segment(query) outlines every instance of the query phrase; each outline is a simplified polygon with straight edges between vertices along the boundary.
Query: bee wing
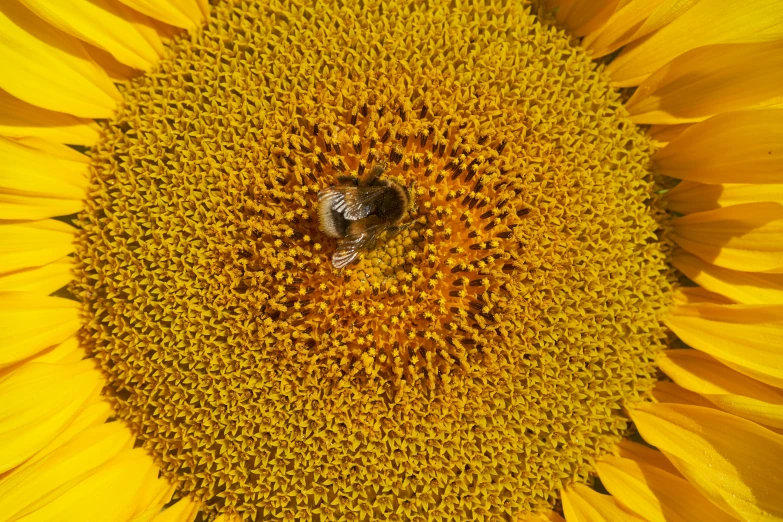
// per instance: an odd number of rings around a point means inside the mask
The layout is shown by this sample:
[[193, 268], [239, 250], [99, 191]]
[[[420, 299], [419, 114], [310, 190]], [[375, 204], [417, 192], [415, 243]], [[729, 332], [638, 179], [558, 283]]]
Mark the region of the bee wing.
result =
[[369, 187], [338, 186], [326, 188], [319, 192], [319, 204], [327, 204], [336, 211], [342, 213], [345, 218], [352, 221], [358, 220], [367, 217], [375, 210], [378, 198], [384, 194], [386, 187], [379, 186]]
[[331, 187], [327, 187], [319, 191], [318, 196], [318, 203], [325, 208], [330, 208], [341, 213], [343, 212], [346, 206], [346, 194], [349, 192], [356, 192], [357, 188], [349, 186], [333, 186]]
[[338, 242], [338, 247], [332, 258], [332, 263], [335, 268], [340, 269], [351, 263], [361, 251], [370, 248], [377, 238], [380, 233], [384, 230], [385, 226], [381, 223], [366, 228], [363, 232], [356, 234], [352, 234], [343, 239]]
[[349, 220], [358, 220], [369, 216], [375, 209], [377, 204], [378, 198], [384, 194], [386, 187], [377, 186], [373, 187], [359, 187], [354, 191], [346, 193], [345, 198], [345, 209], [343, 212], [344, 217]]

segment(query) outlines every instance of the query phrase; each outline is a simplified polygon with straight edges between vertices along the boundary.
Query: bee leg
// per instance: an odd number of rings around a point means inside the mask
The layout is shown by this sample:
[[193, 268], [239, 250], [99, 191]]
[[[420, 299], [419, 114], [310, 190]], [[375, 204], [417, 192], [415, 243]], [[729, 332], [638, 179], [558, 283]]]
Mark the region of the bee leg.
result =
[[342, 185], [358, 186], [360, 182], [359, 178], [355, 176], [338, 176], [337, 181]]
[[363, 184], [366, 186], [373, 186], [382, 174], [386, 171], [387, 165], [387, 161], [382, 161], [382, 162], [374, 166], [368, 174]]
[[410, 201], [408, 210], [409, 214], [413, 214], [418, 213], [418, 205], [416, 200], [415, 187], [416, 183], [415, 180], [412, 180], [409, 185], [407, 189], [409, 200]]

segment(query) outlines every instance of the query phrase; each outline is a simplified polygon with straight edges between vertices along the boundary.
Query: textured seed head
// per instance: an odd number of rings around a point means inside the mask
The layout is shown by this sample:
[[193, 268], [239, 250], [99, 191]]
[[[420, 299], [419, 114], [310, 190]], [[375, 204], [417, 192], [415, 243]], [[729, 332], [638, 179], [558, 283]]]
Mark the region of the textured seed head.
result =
[[[206, 513], [239, 512], [249, 521], [279, 517], [300, 520], [410, 520], [439, 514], [448, 519], [507, 519], [555, 504], [559, 488], [574, 480], [587, 481], [595, 457], [608, 451], [627, 429], [621, 408], [644, 398], [655, 380], [654, 357], [664, 338], [658, 321], [667, 301], [668, 285], [649, 164], [649, 144], [619, 112], [620, 102], [582, 52], [517, 4], [499, 1], [480, 6], [437, 1], [418, 5], [239, 1], [219, 2], [205, 31], [176, 41], [157, 69], [125, 87], [125, 101], [94, 151], [92, 187], [80, 220], [78, 281], [73, 289], [84, 300], [84, 341], [107, 373], [115, 409], [184, 494], [204, 500]], [[317, 192], [346, 175], [362, 176], [383, 160], [389, 163], [386, 176], [407, 187], [415, 181], [415, 204], [401, 233], [384, 235], [345, 270], [335, 270], [329, 262], [337, 243], [318, 230]]]

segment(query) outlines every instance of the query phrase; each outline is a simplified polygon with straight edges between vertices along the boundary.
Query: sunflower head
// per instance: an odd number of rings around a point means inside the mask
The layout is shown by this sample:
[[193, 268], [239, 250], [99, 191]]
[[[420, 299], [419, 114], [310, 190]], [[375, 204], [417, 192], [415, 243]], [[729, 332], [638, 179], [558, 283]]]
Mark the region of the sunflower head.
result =
[[[67, 521], [74, 498], [128, 482], [111, 507], [92, 507], [97, 519], [149, 520], [516, 520], [564, 514], [569, 522], [603, 518], [762, 518], [779, 508], [758, 480], [780, 480], [769, 473], [738, 478], [737, 465], [780, 454], [780, 379], [772, 343], [780, 337], [780, 249], [766, 239], [781, 232], [782, 206], [759, 195], [781, 158], [779, 110], [750, 110], [771, 102], [765, 86], [750, 92], [729, 81], [749, 56], [778, 57], [777, 30], [732, 8], [719, 16], [742, 19], [762, 41], [726, 40], [697, 22], [718, 12], [712, 0], [673, 7], [653, 2], [551, 2], [533, 14], [526, 4], [276, 3], [242, 0], [78, 4], [76, 11], [16, 1], [0, 10], [0, 29], [22, 47], [52, 59], [72, 82], [49, 99], [10, 78], [0, 85], [0, 101], [17, 111], [25, 126], [0, 123], [2, 150], [37, 173], [46, 190], [12, 173], [0, 188], [0, 217], [11, 247], [0, 246], [0, 315], [10, 327], [10, 356], [0, 356], [0, 397], [21, 395], [48, 380], [66, 391], [43, 399], [22, 422], [24, 399], [0, 423], [0, 434], [28, 424], [37, 430], [0, 454], [0, 517], [15, 520], [32, 513]], [[354, 189], [376, 175], [379, 188], [396, 191], [394, 220], [373, 206], [360, 216], [323, 202], [327, 191]], [[705, 85], [724, 77], [728, 108], [710, 91], [691, 104], [693, 76]], [[121, 38], [79, 22], [82, 18], [119, 23]], [[758, 137], [743, 157], [722, 144], [748, 142], [742, 128]], [[358, 255], [346, 265], [334, 261], [352, 240]], [[732, 176], [728, 164], [749, 169], [750, 183]], [[637, 430], [661, 451], [626, 440]], [[127, 66], [148, 70], [115, 86], [109, 79], [131, 75]], [[339, 216], [338, 233], [324, 225], [323, 213]], [[79, 211], [72, 225], [46, 218]], [[86, 156], [51, 140], [89, 146]], [[70, 280], [70, 297], [47, 297]], [[589, 489], [596, 476], [614, 498]], [[590, 59], [626, 49], [599, 67]], [[759, 0], [759, 11], [774, 19], [775, 7]], [[613, 88], [643, 84], [628, 97]], [[648, 134], [634, 123], [656, 123]], [[29, 325], [48, 324], [43, 335]]]

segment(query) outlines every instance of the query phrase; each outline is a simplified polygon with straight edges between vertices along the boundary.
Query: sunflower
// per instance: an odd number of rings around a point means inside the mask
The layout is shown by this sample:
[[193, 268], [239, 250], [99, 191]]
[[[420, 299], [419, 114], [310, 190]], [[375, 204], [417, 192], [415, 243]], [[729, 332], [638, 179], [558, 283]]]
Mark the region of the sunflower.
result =
[[[548, 2], [192, 0], [5, 0], [0, 7], [0, 239], [0, 520], [7, 521], [452, 521], [783, 520], [783, 218], [783, 6], [779, 0], [552, 0]], [[343, 270], [332, 266], [337, 241], [324, 235], [317, 210], [319, 191], [342, 180], [366, 177], [379, 164], [386, 180], [408, 188], [409, 204], [400, 227], [383, 231]]]

